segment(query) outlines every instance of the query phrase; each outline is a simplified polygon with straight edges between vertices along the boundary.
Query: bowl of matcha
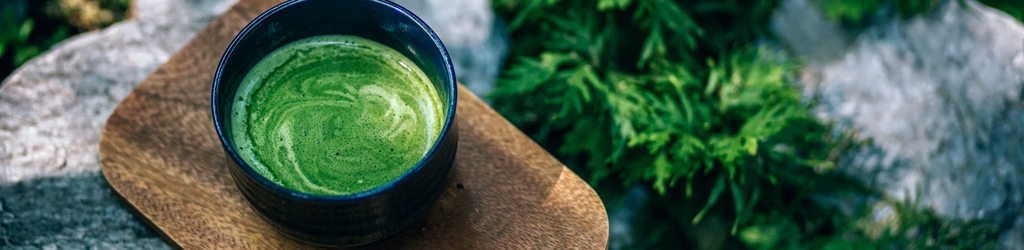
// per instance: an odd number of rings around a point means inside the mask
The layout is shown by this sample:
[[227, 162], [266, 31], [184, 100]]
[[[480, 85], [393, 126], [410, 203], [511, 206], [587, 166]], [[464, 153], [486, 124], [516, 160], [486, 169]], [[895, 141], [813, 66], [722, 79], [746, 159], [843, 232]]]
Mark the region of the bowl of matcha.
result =
[[242, 195], [264, 220], [284, 235], [313, 244], [329, 246], [357, 246], [381, 240], [404, 229], [425, 213], [437, 199], [447, 183], [456, 151], [458, 136], [455, 122], [456, 88], [454, 69], [443, 43], [426, 24], [407, 9], [386, 0], [292, 0], [271, 8], [247, 25], [233, 40], [222, 57], [213, 82], [212, 107], [214, 125], [229, 160], [226, 165]]

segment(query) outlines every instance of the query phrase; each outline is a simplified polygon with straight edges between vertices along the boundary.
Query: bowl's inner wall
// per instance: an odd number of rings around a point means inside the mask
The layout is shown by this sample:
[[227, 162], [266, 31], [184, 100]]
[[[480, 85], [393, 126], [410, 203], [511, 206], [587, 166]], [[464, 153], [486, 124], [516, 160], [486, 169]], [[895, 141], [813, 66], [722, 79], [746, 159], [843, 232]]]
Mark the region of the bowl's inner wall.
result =
[[[277, 9], [275, 13], [262, 20], [250, 31], [242, 35], [237, 44], [229, 54], [221, 73], [218, 101], [220, 105], [218, 112], [225, 135], [231, 135], [231, 118], [232, 100], [242, 80], [251, 68], [265, 56], [277, 49], [294, 41], [313, 36], [333, 34], [357, 36], [373, 40], [397, 50], [419, 66], [435, 86], [441, 99], [445, 114], [450, 113], [450, 91], [454, 91], [454, 84], [441, 48], [432, 40], [432, 36], [410, 16], [403, 13], [396, 8], [370, 0], [357, 0], [355, 1], [300, 1], [286, 7]], [[235, 148], [229, 136], [230, 147]]]

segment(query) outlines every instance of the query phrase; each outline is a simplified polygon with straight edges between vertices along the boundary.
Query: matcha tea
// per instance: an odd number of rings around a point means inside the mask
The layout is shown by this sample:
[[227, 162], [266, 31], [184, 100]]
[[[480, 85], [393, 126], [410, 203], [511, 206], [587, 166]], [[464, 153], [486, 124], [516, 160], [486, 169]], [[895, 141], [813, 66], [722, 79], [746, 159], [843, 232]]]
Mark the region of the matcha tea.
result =
[[412, 168], [428, 151], [438, 138], [445, 119], [440, 97], [433, 84], [416, 64], [392, 48], [364, 38], [339, 35], [325, 35], [295, 41], [274, 51], [257, 63], [244, 79], [235, 96], [231, 115], [232, 138], [238, 153], [256, 172], [278, 184], [305, 193], [319, 195], [346, 195], [368, 190], [392, 181]]

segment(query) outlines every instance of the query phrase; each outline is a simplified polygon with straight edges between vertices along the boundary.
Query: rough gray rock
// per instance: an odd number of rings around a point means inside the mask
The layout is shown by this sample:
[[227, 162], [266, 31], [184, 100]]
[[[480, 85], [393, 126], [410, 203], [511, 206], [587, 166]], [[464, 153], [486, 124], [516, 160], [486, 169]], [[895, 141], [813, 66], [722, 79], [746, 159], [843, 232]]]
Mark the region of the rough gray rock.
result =
[[[962, 5], [955, 1], [945, 1], [936, 11], [906, 20], [893, 19], [881, 21], [861, 31], [840, 56], [822, 55], [836, 49], [793, 50], [810, 58], [824, 58], [807, 64], [802, 80], [807, 92], [821, 103], [818, 110], [820, 118], [836, 121], [840, 129], [851, 129], [858, 132], [858, 139], [871, 141], [870, 145], [852, 150], [840, 165], [844, 171], [881, 189], [893, 197], [902, 199], [905, 191], [941, 214], [961, 218], [990, 218], [1003, 230], [1002, 241], [1008, 249], [1024, 249], [1024, 106], [1024, 25], [1006, 14], [969, 0]], [[799, 26], [779, 25], [774, 27], [781, 38], [793, 48], [816, 41], [812, 37], [836, 34], [836, 26], [821, 25], [818, 29], [800, 30]], [[835, 42], [832, 46], [845, 46], [843, 42]]]
[[189, 40], [210, 21], [229, 7], [235, 0], [136, 0], [134, 12], [137, 18], [114, 25], [101, 31], [82, 34], [68, 40], [43, 55], [28, 62], [0, 85], [0, 217], [0, 249], [83, 249], [87, 248], [110, 249], [168, 249], [167, 245], [127, 210], [113, 195], [99, 171], [98, 156], [98, 143], [103, 125], [115, 106], [140, 82]]
[[780, 6], [773, 16], [769, 25], [790, 52], [801, 57], [811, 64], [818, 62], [833, 60], [842, 56], [852, 40], [853, 33], [844, 29], [839, 22], [827, 19], [824, 14], [819, 12], [814, 2], [806, 0], [790, 0], [781, 2]]
[[119, 23], [100, 31], [78, 35], [56, 46], [50, 51], [30, 61], [17, 70], [0, 85], [0, 183], [8, 183], [39, 176], [52, 176], [98, 170], [98, 143], [103, 125], [113, 109], [140, 82], [189, 40], [210, 21], [229, 7], [233, 0], [177, 0], [173, 1], [139, 0], [134, 3], [136, 19]]
[[645, 187], [639, 185], [635, 185], [620, 197], [602, 197], [607, 209], [609, 222], [609, 249], [614, 250], [640, 248], [643, 240], [643, 236], [638, 234], [638, 229], [633, 227], [639, 226], [643, 221], [641, 214], [644, 205], [651, 194]]
[[17, 183], [0, 185], [0, 245], [0, 249], [167, 249], [171, 249], [155, 233], [120, 204], [111, 192], [104, 178], [96, 171], [61, 177], [40, 178]]

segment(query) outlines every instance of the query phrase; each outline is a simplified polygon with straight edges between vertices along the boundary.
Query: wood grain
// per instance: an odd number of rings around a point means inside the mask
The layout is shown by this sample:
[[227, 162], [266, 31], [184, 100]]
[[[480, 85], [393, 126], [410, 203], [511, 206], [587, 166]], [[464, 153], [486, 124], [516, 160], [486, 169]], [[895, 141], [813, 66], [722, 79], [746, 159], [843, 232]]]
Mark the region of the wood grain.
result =
[[[118, 106], [107, 122], [100, 144], [100, 159], [104, 175], [123, 202], [176, 248], [193, 249], [299, 249], [316, 248], [284, 237], [259, 218], [242, 197], [228, 173], [224, 154], [213, 127], [210, 111], [210, 94], [213, 75], [221, 55], [234, 36], [251, 20], [280, 1], [276, 0], [242, 0], [212, 23], [140, 85]], [[425, 216], [405, 230], [387, 239], [360, 248], [379, 249], [606, 249], [608, 237], [608, 219], [601, 200], [587, 184], [470, 92], [460, 85], [458, 105], [459, 147], [450, 182], [438, 201]]]

